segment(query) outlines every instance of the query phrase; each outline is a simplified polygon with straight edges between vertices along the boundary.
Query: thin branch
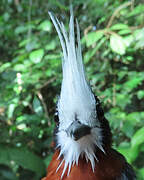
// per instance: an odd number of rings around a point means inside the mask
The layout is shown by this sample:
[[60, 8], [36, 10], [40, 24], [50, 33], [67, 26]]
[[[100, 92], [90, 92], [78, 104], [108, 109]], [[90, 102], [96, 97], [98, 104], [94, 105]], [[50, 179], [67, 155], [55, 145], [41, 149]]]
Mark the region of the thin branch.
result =
[[19, 0], [15, 0], [14, 2], [17, 7], [20, 3]]
[[113, 83], [113, 99], [112, 103], [115, 108], [116, 105], [116, 85], [117, 84]]
[[36, 113], [35, 112], [31, 104], [28, 104], [28, 106], [32, 112], [32, 113]]
[[45, 115], [48, 120], [48, 124], [50, 127], [51, 123], [50, 120], [49, 115], [46, 104], [40, 91], [36, 91], [38, 92], [36, 93], [43, 106], [45, 113]]
[[92, 25], [88, 26], [84, 31], [84, 35], [86, 36], [88, 32], [88, 31], [92, 29]]
[[144, 24], [142, 24], [138, 26], [131, 26], [130, 29], [131, 30], [133, 31], [141, 28], [144, 28]]
[[132, 1], [131, 6], [131, 10], [135, 9], [134, 8], [134, 6], [135, 0], [130, 0]]
[[29, 26], [28, 31], [28, 35], [27, 36], [29, 40], [31, 36], [31, 25], [30, 27], [31, 19], [31, 12], [32, 4], [32, 0], [29, 0], [29, 4], [28, 15], [28, 22]]
[[56, 77], [54, 77], [50, 79], [41, 86], [40, 87], [39, 89], [41, 89], [45, 87], [56, 80]]
[[87, 37], [87, 35], [90, 29], [91, 30], [92, 29], [92, 25], [88, 26], [84, 31], [84, 35], [86, 39]]
[[132, 5], [133, 2], [130, 1], [130, 2], [125, 3], [120, 6], [115, 10], [110, 19], [106, 27], [107, 28], [108, 28], [112, 25], [113, 21], [116, 16], [120, 11], [128, 6]]

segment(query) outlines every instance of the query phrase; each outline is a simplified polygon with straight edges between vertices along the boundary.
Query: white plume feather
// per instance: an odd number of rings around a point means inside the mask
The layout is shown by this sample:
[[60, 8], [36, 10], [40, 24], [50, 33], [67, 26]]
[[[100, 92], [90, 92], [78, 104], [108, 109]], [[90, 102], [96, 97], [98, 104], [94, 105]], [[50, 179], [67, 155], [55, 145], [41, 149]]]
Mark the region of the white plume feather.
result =
[[61, 22], [50, 13], [49, 14], [57, 31], [61, 44], [63, 52], [63, 77], [61, 91], [60, 98], [58, 104], [58, 108], [59, 118], [61, 122], [60, 126], [63, 130], [67, 126], [73, 121], [75, 116], [75, 111], [79, 117], [79, 115], [80, 115], [84, 116], [82, 117], [81, 118], [85, 124], [93, 125], [93, 121], [92, 119], [96, 117], [96, 113], [95, 106], [96, 105], [95, 98], [92, 92], [90, 87], [87, 82], [85, 75], [84, 66], [83, 66], [81, 49], [80, 38], [80, 34], [78, 22], [76, 20], [77, 37], [75, 41], [74, 25], [74, 21], [73, 12], [71, 9], [71, 14], [69, 26], [69, 35], [68, 35], [62, 22]]
[[77, 115], [78, 119], [81, 123], [92, 127], [96, 126], [100, 126], [99, 119], [98, 121], [96, 110], [96, 103], [95, 98], [92, 92], [90, 87], [87, 82], [85, 75], [84, 66], [83, 67], [80, 39], [80, 34], [79, 25], [76, 19], [76, 24], [77, 36], [75, 40], [74, 24], [74, 20], [72, 8], [71, 9], [71, 13], [69, 25], [69, 34], [67, 33], [63, 23], [61, 22], [50, 13], [49, 14], [55, 27], [59, 37], [61, 43], [63, 54], [62, 64], [63, 76], [61, 91], [60, 97], [58, 103], [59, 128], [59, 132], [57, 134], [58, 147], [60, 148], [60, 153], [58, 159], [62, 154], [64, 158], [57, 169], [57, 172], [64, 162], [64, 167], [63, 172], [61, 176], [62, 178], [68, 167], [68, 175], [70, 172], [71, 168], [74, 164], [78, 165], [78, 161], [80, 156], [84, 156], [86, 160], [91, 162], [92, 169], [94, 172], [95, 164], [95, 160], [98, 161], [98, 160], [95, 154], [95, 145], [99, 148], [104, 152], [102, 145], [102, 141], [101, 130], [100, 128], [93, 128], [90, 135], [82, 138], [78, 141], [74, 141], [74, 140], [67, 136], [66, 131], [65, 131], [74, 120], [75, 122], [75, 115]]

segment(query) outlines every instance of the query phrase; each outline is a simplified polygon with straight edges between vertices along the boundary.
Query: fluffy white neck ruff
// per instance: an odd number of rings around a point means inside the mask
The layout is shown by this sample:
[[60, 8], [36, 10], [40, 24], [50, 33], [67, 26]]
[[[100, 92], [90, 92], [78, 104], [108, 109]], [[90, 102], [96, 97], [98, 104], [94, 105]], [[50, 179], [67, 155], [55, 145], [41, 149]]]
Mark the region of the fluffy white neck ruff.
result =
[[62, 164], [65, 163], [64, 166], [63, 172], [61, 176], [61, 179], [65, 173], [68, 167], [68, 171], [67, 175], [69, 175], [72, 165], [76, 164], [77, 166], [80, 157], [85, 158], [87, 162], [90, 161], [92, 168], [92, 169], [94, 173], [95, 163], [97, 160], [98, 162], [98, 157], [95, 156], [96, 147], [98, 148], [105, 153], [103, 148], [102, 146], [102, 142], [101, 129], [99, 128], [94, 128], [91, 130], [91, 134], [83, 137], [77, 141], [74, 140], [70, 137], [68, 137], [66, 132], [64, 131], [62, 131], [58, 132], [57, 137], [58, 143], [57, 147], [60, 149], [60, 153], [58, 159], [63, 155], [63, 159], [57, 169], [57, 171], [58, 171]]

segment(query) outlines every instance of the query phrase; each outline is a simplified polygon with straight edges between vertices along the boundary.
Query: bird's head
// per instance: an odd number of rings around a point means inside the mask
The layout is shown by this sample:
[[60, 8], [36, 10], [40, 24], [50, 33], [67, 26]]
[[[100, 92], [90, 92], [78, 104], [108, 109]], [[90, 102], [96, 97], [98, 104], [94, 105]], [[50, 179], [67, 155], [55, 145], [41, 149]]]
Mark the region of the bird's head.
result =
[[97, 111], [96, 107], [98, 102], [93, 93], [86, 79], [85, 72], [82, 60], [81, 46], [80, 41], [80, 36], [79, 25], [76, 19], [76, 35], [74, 29], [74, 21], [73, 12], [71, 9], [71, 15], [69, 25], [69, 33], [67, 33], [65, 28], [62, 22], [61, 22], [50, 13], [49, 13], [53, 23], [57, 31], [61, 44], [63, 52], [62, 67], [63, 73], [63, 77], [60, 95], [57, 106], [57, 115], [59, 120], [57, 134], [56, 133], [57, 146], [60, 150], [60, 154], [59, 157], [63, 156], [63, 161], [59, 166], [59, 168], [64, 161], [65, 164], [62, 176], [65, 172], [68, 166], [68, 172], [69, 174], [72, 165], [76, 163], [77, 164], [80, 157], [84, 157], [86, 160], [91, 162], [92, 169], [94, 170], [95, 165], [95, 161], [98, 160], [95, 153], [96, 149], [99, 149], [104, 152], [102, 140], [102, 131], [101, 124], [99, 120]]

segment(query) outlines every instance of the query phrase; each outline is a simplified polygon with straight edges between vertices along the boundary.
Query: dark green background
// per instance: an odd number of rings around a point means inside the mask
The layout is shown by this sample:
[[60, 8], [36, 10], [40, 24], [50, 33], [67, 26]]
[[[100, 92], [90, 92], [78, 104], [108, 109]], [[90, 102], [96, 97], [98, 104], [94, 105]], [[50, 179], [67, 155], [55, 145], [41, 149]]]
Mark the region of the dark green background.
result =
[[[51, 22], [47, 12], [51, 11], [66, 24], [66, 28], [68, 28], [69, 14], [69, 1], [63, 0], [58, 1], [52, 0], [1, 0], [0, 3], [0, 180], [37, 180], [45, 174], [45, 170], [50, 161], [53, 151], [51, 146], [53, 129], [55, 125], [53, 119], [57, 97], [59, 95], [62, 76], [61, 69], [61, 47], [54, 27]], [[76, 0], [72, 2], [75, 15], [79, 21], [81, 33], [83, 55], [87, 76], [90, 81], [93, 91], [100, 97], [107, 118], [111, 126], [113, 134], [113, 147], [120, 151], [133, 166], [137, 174], [139, 180], [144, 180], [144, 78], [144, 4], [143, 0], [134, 0], [130, 1], [114, 0]]]

